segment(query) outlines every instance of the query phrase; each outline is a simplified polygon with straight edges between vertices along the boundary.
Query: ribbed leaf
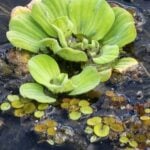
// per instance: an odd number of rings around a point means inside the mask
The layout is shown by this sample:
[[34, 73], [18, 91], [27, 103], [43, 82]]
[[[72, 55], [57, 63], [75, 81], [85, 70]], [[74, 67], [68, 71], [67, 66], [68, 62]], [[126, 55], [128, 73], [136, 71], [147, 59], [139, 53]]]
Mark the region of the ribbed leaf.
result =
[[[9, 27], [10, 31], [6, 33], [9, 40], [14, 46], [28, 50], [34, 52], [38, 52], [41, 45], [40, 44], [40, 40], [48, 36], [46, 34], [43, 30], [42, 31], [39, 27], [34, 21], [31, 17], [30, 12], [23, 9], [20, 11], [18, 10], [19, 13], [17, 13], [13, 16], [12, 17], [10, 21]], [[17, 9], [16, 10], [17, 12]]]
[[119, 59], [119, 60], [114, 67], [115, 70], [121, 73], [125, 72], [126, 70], [138, 64], [138, 63], [135, 59], [130, 57], [126, 57], [126, 58]]
[[63, 33], [65, 37], [69, 37], [73, 32], [74, 31], [74, 27], [73, 23], [69, 20], [67, 16], [62, 16], [64, 17], [60, 17], [56, 19], [53, 23], [53, 24], [59, 28], [59, 30], [60, 28]]
[[69, 15], [71, 20], [76, 26], [77, 33], [80, 34], [86, 35], [87, 37], [92, 39], [94, 40], [98, 40], [102, 39], [107, 32], [108, 32], [112, 25], [115, 19], [113, 10], [111, 8], [108, 3], [104, 0], [70, 0], [69, 7]]
[[34, 53], [37, 53], [39, 50], [41, 46], [39, 41], [36, 40], [25, 34], [19, 33], [21, 32], [13, 31], [8, 31], [7, 33], [7, 37], [10, 42], [15, 46], [19, 48], [20, 48], [30, 51]]
[[73, 49], [68, 47], [64, 48], [61, 49], [61, 50], [57, 52], [58, 55], [66, 60], [70, 61], [79, 62], [83, 62], [87, 61], [88, 58], [87, 57], [86, 53], [80, 50]]
[[42, 86], [36, 83], [28, 83], [21, 85], [20, 89], [20, 93], [23, 97], [35, 100], [41, 103], [53, 103], [57, 100], [53, 98], [46, 95], [43, 90], [44, 90]]
[[107, 82], [105, 81], [109, 80], [109, 78], [110, 78], [112, 73], [112, 69], [110, 68], [111, 69], [107, 69], [99, 72], [100, 80], [100, 82]]
[[75, 86], [73, 90], [73, 91], [70, 92], [69, 95], [77, 95], [88, 92], [89, 91], [94, 88], [98, 85], [100, 81], [98, 72], [97, 72], [96, 68], [89, 66], [91, 67], [86, 67], [80, 74], [76, 75], [71, 78], [72, 81], [74, 86]]
[[60, 49], [61, 51], [61, 48], [57, 40], [52, 38], [46, 38], [40, 42], [44, 45], [42, 46], [45, 46], [49, 48], [55, 53], [57, 53]]
[[68, 74], [62, 73], [57, 76], [58, 77], [53, 78], [50, 82], [50, 84], [47, 84], [47, 88], [54, 93], [62, 93], [70, 91], [74, 88], [71, 80], [68, 79]]
[[36, 81], [37, 82], [41, 84], [47, 86], [45, 85], [49, 84], [50, 80], [56, 77], [60, 74], [60, 71], [58, 66], [55, 60], [49, 56], [44, 54], [40, 54], [40, 55], [35, 56], [30, 59], [28, 63], [29, 70], [32, 76]]
[[115, 15], [115, 21], [111, 29], [105, 37], [104, 36], [103, 42], [104, 44], [108, 44], [113, 45], [115, 44], [119, 46], [120, 47], [122, 47], [131, 42], [135, 40], [137, 33], [136, 35], [136, 31], [134, 19], [130, 13], [124, 9], [119, 7], [115, 7], [113, 8]]
[[55, 18], [57, 18], [63, 16], [67, 16], [68, 12], [67, 11], [67, 5], [69, 2], [69, 0], [42, 0], [42, 1], [48, 8], [48, 12], [46, 12], [50, 14]]
[[34, 3], [32, 7], [31, 13], [32, 17], [35, 21], [36, 22], [40, 25], [43, 30], [50, 36], [56, 37], [56, 33], [53, 29], [52, 27], [51, 29], [51, 24], [54, 19], [55, 19], [53, 15], [49, 13], [48, 14], [48, 10], [47, 6], [42, 3], [43, 2], [38, 1]]
[[110, 62], [117, 58], [119, 54], [119, 47], [116, 45], [105, 45], [105, 47], [104, 45], [100, 51], [100, 56], [98, 56], [94, 58], [93, 59], [94, 62], [98, 64], [105, 64]]

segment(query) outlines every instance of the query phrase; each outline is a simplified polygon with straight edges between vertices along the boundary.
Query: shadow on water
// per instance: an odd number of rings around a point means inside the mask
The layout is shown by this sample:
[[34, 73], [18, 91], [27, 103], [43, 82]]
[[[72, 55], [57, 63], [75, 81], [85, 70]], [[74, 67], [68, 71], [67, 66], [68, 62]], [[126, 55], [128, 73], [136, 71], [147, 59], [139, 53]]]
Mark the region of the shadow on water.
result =
[[[121, 2], [130, 6], [135, 6], [144, 16], [146, 23], [144, 26], [143, 31], [140, 32], [137, 40], [134, 44], [133, 49], [133, 55], [143, 64], [145, 71], [145, 75], [142, 76], [142, 81], [135, 81], [128, 79], [121, 84], [112, 84], [112, 82], [107, 82], [105, 86], [109, 89], [113, 89], [119, 93], [122, 93], [127, 96], [131, 104], [136, 103], [138, 90], [143, 92], [143, 96], [140, 102], [143, 103], [149, 99], [150, 95], [150, 79], [147, 73], [150, 73], [150, 40], [149, 42], [150, 36], [150, 1], [146, 0], [145, 1], [139, 0], [118, 0], [118, 2]], [[81, 150], [86, 148], [73, 143], [67, 143], [62, 146], [51, 146], [45, 143], [37, 144], [38, 138], [30, 129], [22, 127], [20, 119], [11, 116], [13, 115], [0, 113], [0, 117], [4, 122], [4, 126], [0, 128], [0, 150], [71, 150]], [[30, 0], [0, 0], [0, 43], [1, 44], [0, 49], [0, 58], [4, 59], [6, 50], [11, 48], [11, 45], [9, 44], [2, 45], [2, 44], [7, 43], [6, 36], [5, 38], [5, 33], [8, 29], [8, 21], [10, 12], [13, 7], [17, 5], [25, 5]], [[20, 79], [14, 77], [13, 76], [10, 83], [10, 78], [2, 78], [0, 75], [0, 102], [10, 93], [15, 89], [21, 84]], [[90, 144], [86, 150], [101, 150], [99, 149], [112, 150], [113, 148], [112, 143], [107, 140], [101, 143]], [[11, 84], [14, 86], [10, 87], [10, 85]], [[118, 113], [124, 113], [123, 111]]]

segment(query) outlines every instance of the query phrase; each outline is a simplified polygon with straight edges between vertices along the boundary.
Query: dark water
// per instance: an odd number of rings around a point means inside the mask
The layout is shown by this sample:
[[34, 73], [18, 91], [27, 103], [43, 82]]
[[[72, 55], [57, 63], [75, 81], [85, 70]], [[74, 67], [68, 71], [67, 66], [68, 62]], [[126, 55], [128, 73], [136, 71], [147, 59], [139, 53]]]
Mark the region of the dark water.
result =
[[[150, 69], [150, 1], [146, 0], [135, 0], [131, 2], [130, 0], [119, 0], [117, 1], [130, 6], [136, 7], [139, 12], [144, 16], [145, 23], [141, 32], [139, 32], [139, 35], [136, 41], [132, 47], [132, 53], [142, 64], [145, 73], [141, 76], [141, 80], [133, 80], [127, 77], [124, 82], [112, 84], [114, 83], [111, 81], [108, 82], [103, 86], [108, 89], [113, 89], [117, 92], [126, 95], [130, 101], [130, 103], [137, 103], [138, 93], [141, 90], [143, 95], [139, 102], [143, 103], [150, 100], [150, 79], [149, 75]], [[78, 140], [76, 140], [76, 143], [68, 143], [62, 146], [50, 146], [45, 143], [37, 144], [38, 138], [29, 128], [28, 124], [23, 124], [21, 120], [13, 117], [8, 114], [2, 114], [1, 112], [0, 117], [4, 122], [5, 124], [0, 130], [0, 150], [70, 150], [70, 149], [74, 150], [85, 149], [83, 145], [78, 145], [83, 139], [79, 136]], [[0, 0], [0, 45], [0, 57], [4, 59], [6, 50], [10, 49], [11, 45], [7, 44], [7, 39], [6, 41], [5, 33], [8, 29], [8, 20], [10, 12], [13, 7], [17, 5], [25, 5], [29, 0]], [[20, 79], [16, 77], [8, 78], [2, 78], [0, 75], [0, 101], [5, 98], [7, 94], [11, 92], [15, 89], [17, 90], [17, 87], [20, 83]], [[98, 150], [102, 149], [109, 150], [113, 150], [114, 143], [106, 140], [101, 143], [92, 144], [87, 147], [88, 150]], [[125, 113], [120, 111], [118, 113]], [[115, 114], [118, 115], [120, 114]]]

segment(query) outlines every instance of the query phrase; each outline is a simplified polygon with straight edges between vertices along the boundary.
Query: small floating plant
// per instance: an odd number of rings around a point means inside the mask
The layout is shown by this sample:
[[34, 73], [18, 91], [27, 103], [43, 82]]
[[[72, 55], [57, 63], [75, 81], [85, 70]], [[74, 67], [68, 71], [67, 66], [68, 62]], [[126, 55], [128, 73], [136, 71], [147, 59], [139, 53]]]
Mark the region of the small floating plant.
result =
[[[29, 72], [33, 79], [32, 81], [21, 85], [19, 90], [21, 96], [15, 95], [8, 95], [7, 100], [3, 102], [0, 106], [2, 112], [12, 111], [15, 117], [24, 117], [29, 116], [34, 118], [38, 122], [34, 122], [33, 130], [51, 145], [58, 144], [62, 144], [68, 140], [73, 135], [61, 128], [63, 124], [56, 120], [46, 116], [46, 110], [48, 110], [51, 105], [67, 111], [68, 118], [75, 121], [74, 124], [82, 119], [86, 122], [84, 125], [84, 132], [91, 143], [108, 138], [112, 140], [118, 140], [119, 144], [131, 148], [137, 148], [141, 146], [141, 143], [147, 145], [149, 141], [145, 141], [148, 136], [145, 132], [150, 125], [149, 108], [145, 108], [144, 113], [137, 118], [139, 124], [145, 126], [144, 130], [139, 132], [139, 127], [135, 128], [135, 122], [130, 121], [124, 122], [114, 116], [106, 115], [102, 115], [98, 116], [93, 113], [98, 111], [93, 106], [93, 102], [87, 98], [80, 98], [80, 94], [84, 97], [86, 93], [94, 89], [100, 84], [109, 80], [113, 72], [121, 73], [122, 74], [132, 67], [136, 66], [139, 63], [133, 58], [125, 55], [124, 47], [134, 41], [137, 35], [136, 31], [135, 22], [132, 14], [123, 8], [116, 5], [112, 6], [105, 0], [34, 0], [26, 7], [19, 6], [13, 9], [9, 25], [9, 30], [7, 33], [8, 40], [21, 51], [28, 51], [31, 56], [27, 64]], [[109, 104], [115, 109], [125, 108], [126, 104], [128, 103], [126, 97], [118, 94], [113, 91], [106, 91], [105, 95], [109, 100]], [[73, 69], [63, 65], [63, 62], [69, 66], [73, 63]], [[139, 133], [134, 136], [135, 131]], [[130, 130], [127, 126], [133, 127]], [[128, 133], [132, 133], [129, 137]]]

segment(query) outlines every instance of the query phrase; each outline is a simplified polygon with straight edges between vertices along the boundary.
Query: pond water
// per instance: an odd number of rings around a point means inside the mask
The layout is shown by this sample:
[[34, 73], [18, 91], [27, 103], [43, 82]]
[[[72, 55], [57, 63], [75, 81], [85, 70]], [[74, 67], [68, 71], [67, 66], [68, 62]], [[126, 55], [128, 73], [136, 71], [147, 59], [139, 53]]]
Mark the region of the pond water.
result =
[[[128, 47], [130, 52], [130, 53], [140, 61], [140, 67], [136, 71], [127, 73], [124, 77], [114, 75], [111, 80], [104, 84], [101, 84], [98, 89], [100, 91], [113, 90], [117, 93], [121, 94], [127, 99], [130, 106], [135, 106], [139, 107], [142, 105], [146, 104], [150, 106], [150, 1], [146, 0], [118, 0], [118, 2], [127, 6], [131, 9], [132, 7], [135, 8], [138, 13], [139, 27], [138, 25], [139, 31], [138, 37], [135, 43], [126, 48], [128, 51]], [[0, 150], [64, 150], [81, 150], [96, 150], [100, 149], [113, 150], [120, 149], [117, 147], [118, 143], [117, 141], [104, 140], [101, 142], [97, 142], [94, 144], [89, 144], [85, 134], [83, 133], [83, 129], [84, 119], [77, 123], [71, 122], [66, 120], [66, 114], [58, 109], [52, 114], [52, 117], [68, 126], [72, 127], [76, 131], [76, 135], [74, 135], [72, 142], [69, 142], [60, 146], [50, 146], [49, 144], [45, 143], [39, 141], [39, 137], [30, 129], [31, 125], [30, 122], [34, 121], [29, 118], [24, 118], [22, 119], [13, 117], [10, 113], [0, 113], [0, 121], [5, 123], [0, 128]], [[1, 65], [2, 64], [1, 60], [7, 64], [11, 64], [11, 62], [8, 62], [7, 53], [13, 48], [6, 39], [5, 33], [8, 29], [8, 24], [9, 14], [12, 8], [17, 5], [25, 5], [30, 0], [4, 0], [6, 1], [0, 0], [0, 58], [0, 103], [4, 100], [9, 93], [18, 94], [18, 87], [21, 83], [25, 81], [30, 80], [30, 76], [23, 76], [20, 74], [12, 75], [11, 71], [15, 72], [12, 65], [9, 72], [7, 73], [11, 75], [4, 76]], [[119, 109], [115, 110], [111, 109], [102, 109], [107, 105], [105, 101], [106, 97], [102, 95], [97, 102], [93, 104], [97, 109], [102, 108], [95, 113], [100, 114], [114, 114], [121, 119], [125, 119], [129, 117], [134, 118], [132, 117], [136, 115], [134, 111], [128, 111], [125, 109]], [[149, 149], [147, 146], [145, 149]]]

